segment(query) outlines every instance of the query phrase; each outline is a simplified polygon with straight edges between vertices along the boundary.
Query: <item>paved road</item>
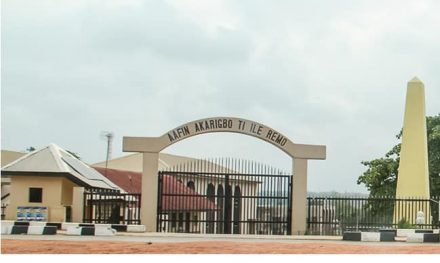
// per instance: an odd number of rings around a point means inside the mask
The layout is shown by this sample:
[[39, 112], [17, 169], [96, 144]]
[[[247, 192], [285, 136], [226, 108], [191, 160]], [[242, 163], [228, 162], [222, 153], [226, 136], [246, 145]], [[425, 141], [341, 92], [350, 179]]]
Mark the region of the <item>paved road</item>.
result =
[[252, 242], [257, 243], [275, 243], [279, 242], [284, 243], [308, 243], [325, 242], [349, 244], [357, 244], [382, 245], [413, 245], [423, 245], [423, 243], [389, 242], [358, 242], [342, 241], [341, 236], [261, 236], [239, 235], [207, 235], [193, 234], [149, 233], [119, 233], [114, 236], [68, 236], [61, 232], [56, 235], [2, 235], [0, 239], [29, 240], [43, 240], [88, 241], [110, 241], [133, 242], [171, 243], [182, 242], [195, 242], [218, 241]]

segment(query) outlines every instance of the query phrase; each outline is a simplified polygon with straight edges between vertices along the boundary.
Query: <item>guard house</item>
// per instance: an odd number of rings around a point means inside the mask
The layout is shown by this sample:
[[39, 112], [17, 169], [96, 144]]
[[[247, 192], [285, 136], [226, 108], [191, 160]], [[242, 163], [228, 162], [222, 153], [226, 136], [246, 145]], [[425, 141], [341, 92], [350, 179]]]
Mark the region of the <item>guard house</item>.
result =
[[55, 144], [51, 144], [41, 149], [29, 153], [2, 168], [2, 177], [6, 176], [10, 178], [9, 197], [9, 201], [6, 205], [5, 212], [5, 220], [12, 220], [41, 221], [60, 222], [81, 221], [76, 219], [82, 217], [83, 210], [82, 201], [84, 189], [114, 192], [119, 192], [123, 191], [122, 189], [86, 164]]

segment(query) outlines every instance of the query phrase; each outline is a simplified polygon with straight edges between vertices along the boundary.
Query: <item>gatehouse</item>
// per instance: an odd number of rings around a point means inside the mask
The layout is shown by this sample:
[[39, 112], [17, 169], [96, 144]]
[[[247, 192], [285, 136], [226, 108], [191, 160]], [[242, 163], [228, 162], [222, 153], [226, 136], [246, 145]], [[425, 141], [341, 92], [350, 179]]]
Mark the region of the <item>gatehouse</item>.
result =
[[[278, 228], [271, 226], [271, 231], [288, 234], [302, 235], [306, 233], [307, 167], [308, 160], [324, 160], [326, 156], [326, 146], [299, 144], [294, 143], [286, 136], [269, 126], [250, 120], [232, 117], [213, 117], [189, 122], [167, 132], [159, 137], [123, 137], [123, 152], [139, 152], [143, 154], [142, 188], [140, 219], [148, 232], [153, 232], [180, 227], [188, 232], [198, 227], [203, 228], [205, 233], [250, 233], [254, 231], [266, 231], [257, 227], [257, 221], [254, 225], [250, 224], [256, 215], [251, 213], [257, 212], [256, 205], [260, 200], [269, 199], [255, 192], [259, 180], [262, 185], [270, 185], [261, 183], [268, 178], [275, 178], [273, 174], [267, 173], [260, 173], [254, 170], [249, 173], [241, 171], [235, 167], [224, 166], [210, 162], [211, 168], [221, 166], [224, 171], [201, 170], [196, 169], [171, 171], [159, 171], [159, 152], [173, 144], [191, 137], [209, 133], [227, 132], [251, 136], [271, 144], [283, 151], [292, 158], [292, 170], [290, 174], [277, 177], [276, 182], [280, 185], [281, 189], [270, 189], [283, 196], [284, 208], [279, 207], [283, 214], [277, 220]], [[182, 185], [192, 187], [189, 178], [197, 176], [204, 176], [208, 192], [203, 196], [198, 196], [196, 192], [183, 194], [187, 199], [187, 205], [194, 204], [186, 213], [176, 207], [171, 209], [174, 204], [172, 200], [177, 196], [183, 197], [171, 188], [166, 188], [173, 186], [177, 189]], [[231, 184], [232, 181], [237, 182], [247, 181], [247, 188], [242, 188], [237, 184]], [[248, 211], [241, 208], [245, 207], [255, 207]], [[247, 204], [243, 202], [245, 195], [249, 200]], [[194, 210], [203, 210], [203, 213], [195, 213]], [[205, 224], [194, 224], [200, 221]], [[168, 187], [163, 187], [165, 181]]]

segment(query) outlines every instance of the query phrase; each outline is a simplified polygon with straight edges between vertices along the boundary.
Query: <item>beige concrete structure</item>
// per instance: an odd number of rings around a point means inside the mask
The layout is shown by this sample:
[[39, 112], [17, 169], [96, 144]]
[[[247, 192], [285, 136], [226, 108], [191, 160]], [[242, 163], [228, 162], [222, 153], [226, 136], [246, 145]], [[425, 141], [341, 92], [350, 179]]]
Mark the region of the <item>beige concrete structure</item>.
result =
[[[425, 99], [424, 84], [415, 76], [408, 84], [407, 89], [401, 148], [396, 193], [396, 197], [401, 198], [417, 198], [430, 199], [429, 178], [428, 153], [427, 142], [426, 118], [425, 109]], [[406, 219], [411, 223], [415, 223], [416, 215], [418, 211], [423, 211], [427, 220], [430, 219], [430, 211], [429, 206], [422, 206], [415, 203], [408, 203], [406, 211], [411, 211], [406, 215]], [[402, 218], [395, 218], [396, 222]]]
[[[38, 220], [57, 222], [69, 221], [75, 219], [81, 222], [83, 209], [82, 208], [82, 200], [81, 189], [88, 188], [97, 188], [118, 191], [122, 190], [102, 175], [55, 144], [52, 144], [39, 150], [31, 152], [12, 162], [2, 168], [2, 177], [7, 175], [10, 179], [10, 191], [9, 202], [6, 208], [6, 220], [15, 220], [20, 219], [19, 212], [23, 207], [27, 207], [37, 210], [43, 207], [47, 213], [47, 217]], [[39, 189], [40, 192], [36, 200], [32, 200], [31, 189]], [[32, 220], [35, 218], [29, 218], [27, 216], [25, 220]]]
[[[11, 179], [11, 197], [10, 202], [6, 210], [6, 220], [16, 220], [16, 208], [20, 206], [35, 206], [37, 203], [29, 203], [28, 197], [29, 187], [43, 188], [43, 197], [42, 205], [48, 207], [48, 221], [57, 222], [64, 222], [66, 218], [66, 207], [70, 207], [72, 204], [72, 189], [75, 185], [70, 181], [64, 178], [24, 176], [16, 177], [14, 175]], [[21, 193], [23, 194], [16, 194]]]
[[[123, 170], [128, 171], [139, 172], [141, 173], [143, 169], [143, 157], [142, 153], [136, 153], [134, 154], [129, 154], [125, 156], [108, 160], [107, 168], [112, 169]], [[194, 158], [189, 157], [170, 154], [159, 152], [159, 170], [164, 170], [168, 168], [173, 167], [180, 164], [193, 162], [199, 160]], [[90, 165], [93, 167], [99, 167], [106, 168], [106, 161], [102, 161], [104, 162], [100, 162]]]
[[123, 151], [128, 152], [139, 152], [143, 153], [143, 165], [141, 221], [146, 227], [146, 231], [151, 232], [156, 231], [157, 179], [159, 160], [159, 153], [170, 145], [193, 136], [209, 133], [222, 132], [237, 133], [252, 136], [267, 142], [282, 150], [292, 158], [293, 169], [292, 204], [292, 234], [304, 234], [306, 229], [306, 204], [307, 182], [307, 159], [324, 160], [326, 157], [326, 147], [321, 145], [312, 145], [296, 144], [279, 132], [269, 127], [254, 121], [239, 118], [225, 117], [217, 117], [198, 120], [180, 126], [170, 131], [159, 137], [123, 137]]
[[73, 187], [72, 200], [72, 210], [71, 221], [74, 222], [83, 222], [83, 218], [84, 200], [84, 191], [85, 191], [84, 187], [76, 186]]
[[1, 167], [3, 167], [16, 160], [25, 155], [26, 155], [26, 153], [14, 151], [6, 150], [1, 150]]

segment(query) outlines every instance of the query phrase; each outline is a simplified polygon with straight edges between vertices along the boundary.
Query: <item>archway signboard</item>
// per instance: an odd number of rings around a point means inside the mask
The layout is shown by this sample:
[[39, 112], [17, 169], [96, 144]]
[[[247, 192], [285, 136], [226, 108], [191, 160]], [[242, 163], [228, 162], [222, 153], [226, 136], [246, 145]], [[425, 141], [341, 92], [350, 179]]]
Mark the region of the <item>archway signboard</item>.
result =
[[320, 145], [315, 145], [295, 144], [286, 136], [272, 128], [257, 122], [241, 118], [227, 117], [214, 117], [193, 121], [180, 126], [171, 130], [159, 137], [123, 137], [123, 152], [143, 152], [143, 158], [142, 194], [141, 207], [141, 221], [146, 227], [146, 231], [152, 232], [156, 231], [157, 178], [158, 170], [159, 152], [173, 144], [194, 136], [210, 133], [226, 132], [231, 133], [237, 133], [255, 137], [271, 144], [283, 151], [291, 157], [293, 165], [292, 200], [292, 234], [304, 234], [306, 227], [306, 205], [307, 183], [307, 160], [324, 160], [326, 157], [326, 146]]

